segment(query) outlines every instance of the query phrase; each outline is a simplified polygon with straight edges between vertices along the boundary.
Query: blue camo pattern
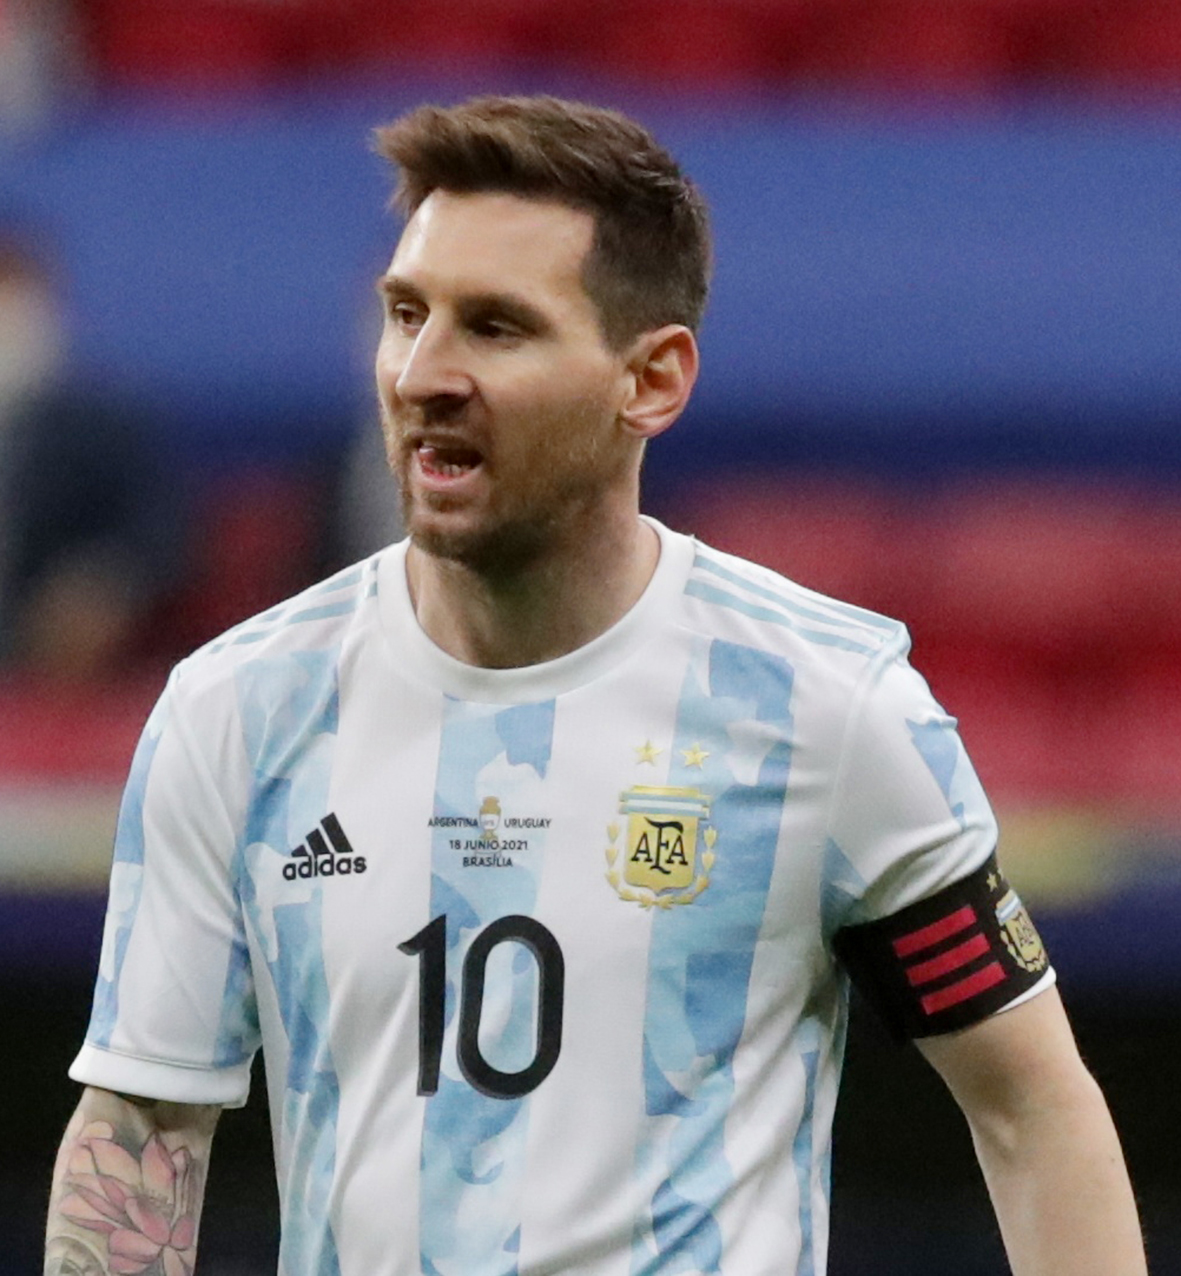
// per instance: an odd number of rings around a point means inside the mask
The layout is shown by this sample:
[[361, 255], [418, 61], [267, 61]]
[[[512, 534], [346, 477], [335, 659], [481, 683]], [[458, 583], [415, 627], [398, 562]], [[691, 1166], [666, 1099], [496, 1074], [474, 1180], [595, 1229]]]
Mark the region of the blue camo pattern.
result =
[[149, 776], [169, 716], [171, 689], [160, 698], [148, 719], [135, 751], [118, 818], [103, 943], [87, 1040], [97, 1046], [109, 1049], [118, 1017], [118, 985], [140, 902], [145, 854], [144, 805]]
[[[461, 1075], [457, 1060], [459, 977], [466, 951], [477, 934], [491, 922], [511, 914], [533, 914], [545, 850], [545, 830], [529, 829], [527, 849], [504, 852], [513, 866], [474, 866], [463, 862], [495, 851], [480, 829], [435, 826], [432, 839], [431, 918], [446, 915], [446, 1023], [438, 1091], [428, 1099], [423, 1131], [420, 1239], [422, 1272], [440, 1276], [517, 1276], [529, 1106], [528, 1097], [507, 1099], [483, 1094]], [[496, 799], [503, 815], [530, 815], [542, 809], [542, 785], [551, 757], [555, 702], [506, 707], [448, 699], [445, 704], [434, 808], [435, 816], [475, 818], [487, 799]], [[486, 1061], [503, 1072], [519, 1071], [530, 1063], [535, 1049], [536, 968], [519, 944], [494, 947], [488, 961], [479, 1043]]]
[[952, 814], [964, 830], [972, 824], [988, 824], [992, 818], [990, 805], [957, 731], [955, 718], [941, 716], [921, 723], [907, 719], [907, 725], [913, 743], [945, 797]]
[[[655, 910], [650, 950], [644, 1044], [646, 1107], [643, 1140], [636, 1153], [639, 1176], [659, 1184], [633, 1235], [631, 1272], [636, 1276], [719, 1272], [723, 1239], [713, 1211], [734, 1183], [724, 1150], [724, 1130], [734, 1093], [733, 1059], [745, 1024], [750, 973], [767, 899], [791, 763], [793, 669], [784, 658], [736, 644], [699, 638], [695, 642], [679, 701], [669, 785], [702, 789], [713, 797], [709, 823], [719, 832], [710, 884], [689, 906]], [[740, 753], [735, 740], [745, 722], [759, 726], [745, 736], [757, 753]], [[688, 764], [697, 747], [707, 755], [699, 766]]]
[[329, 1214], [334, 1175], [339, 1086], [329, 1040], [328, 984], [324, 965], [320, 883], [301, 883], [304, 898], [276, 904], [261, 885], [277, 856], [287, 856], [326, 813], [339, 710], [336, 647], [326, 650], [292, 653], [247, 662], [236, 674], [246, 752], [253, 770], [254, 789], [235, 875], [243, 907], [268, 963], [289, 1048], [286, 1087], [280, 1103], [284, 1172], [280, 1270], [300, 1276], [340, 1276], [340, 1261]]

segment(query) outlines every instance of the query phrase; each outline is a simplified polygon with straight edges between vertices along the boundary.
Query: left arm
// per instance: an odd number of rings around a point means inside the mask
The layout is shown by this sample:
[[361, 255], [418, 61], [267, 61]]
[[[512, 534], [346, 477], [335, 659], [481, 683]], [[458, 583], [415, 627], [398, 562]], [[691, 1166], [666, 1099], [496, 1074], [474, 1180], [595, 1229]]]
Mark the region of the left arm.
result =
[[959, 1031], [919, 1040], [919, 1049], [942, 1076], [965, 1115], [1000, 1227], [1014, 1276], [1146, 1276], [1147, 1268], [1135, 1203], [1115, 1129], [1101, 1091], [1082, 1062], [1056, 988], [1052, 988], [1026, 1002]]

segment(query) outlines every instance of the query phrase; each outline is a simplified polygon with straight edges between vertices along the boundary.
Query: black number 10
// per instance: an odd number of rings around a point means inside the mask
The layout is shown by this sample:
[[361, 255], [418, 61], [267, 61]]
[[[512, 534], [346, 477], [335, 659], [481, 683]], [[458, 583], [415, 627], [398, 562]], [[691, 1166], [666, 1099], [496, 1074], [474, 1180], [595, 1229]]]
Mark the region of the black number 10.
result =
[[[463, 964], [457, 1054], [460, 1071], [472, 1087], [493, 1098], [518, 1098], [537, 1088], [551, 1072], [560, 1054], [564, 997], [564, 958], [556, 938], [544, 925], [525, 915], [510, 915], [489, 924], [471, 943]], [[517, 942], [529, 950], [537, 964], [539, 997], [534, 1058], [523, 1070], [509, 1073], [498, 1070], [486, 1061], [478, 1044], [488, 958], [498, 943]], [[419, 1068], [417, 1093], [428, 1096], [437, 1092], [445, 1023], [446, 957], [446, 915], [439, 915], [398, 949], [420, 959]]]

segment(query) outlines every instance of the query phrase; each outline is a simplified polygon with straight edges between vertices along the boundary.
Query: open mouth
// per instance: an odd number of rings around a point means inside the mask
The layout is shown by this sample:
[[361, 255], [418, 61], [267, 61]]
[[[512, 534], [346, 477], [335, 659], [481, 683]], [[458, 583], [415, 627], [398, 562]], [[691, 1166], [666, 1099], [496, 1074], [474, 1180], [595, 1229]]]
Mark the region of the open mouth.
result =
[[475, 469], [482, 463], [483, 457], [477, 450], [461, 446], [450, 446], [424, 444], [419, 444], [416, 450], [422, 470], [426, 475], [438, 478], [459, 478]]

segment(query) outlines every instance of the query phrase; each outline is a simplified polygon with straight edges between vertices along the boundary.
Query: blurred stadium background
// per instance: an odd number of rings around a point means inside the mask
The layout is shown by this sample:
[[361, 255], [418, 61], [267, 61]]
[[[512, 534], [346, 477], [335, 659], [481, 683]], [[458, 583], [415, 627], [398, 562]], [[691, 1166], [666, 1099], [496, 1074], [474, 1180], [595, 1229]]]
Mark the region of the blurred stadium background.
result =
[[[1181, 1170], [1174, 1149], [1181, 1111], [1181, 155], [1181, 5], [1157, 0], [409, 0], [0, 0], [0, 222], [45, 245], [65, 303], [71, 383], [134, 408], [168, 505], [144, 552], [169, 539], [169, 571], [106, 660], [85, 672], [13, 656], [0, 679], [0, 1128], [0, 1276], [37, 1271], [43, 1201], [55, 1144], [76, 1095], [63, 1074], [85, 1026], [118, 793], [140, 724], [172, 660], [207, 636], [365, 550], [385, 529], [369, 509], [376, 450], [367, 366], [377, 310], [370, 291], [397, 234], [368, 130], [416, 102], [490, 90], [556, 91], [630, 109], [658, 131], [704, 188], [715, 212], [719, 276], [704, 336], [705, 376], [690, 417], [650, 456], [647, 505], [667, 522], [910, 624], [917, 663], [960, 726], [1001, 817], [1007, 864], [1048, 940], [1087, 1056], [1109, 1092], [1142, 1201], [1154, 1273], [1181, 1272]], [[832, 1276], [971, 1276], [1004, 1268], [963, 1130], [913, 1052], [895, 1052], [858, 1015], [838, 1130]], [[263, 1104], [225, 1119], [202, 1248], [206, 1276], [255, 1276], [273, 1269], [274, 1209]], [[57, 426], [85, 434], [86, 414]]]

